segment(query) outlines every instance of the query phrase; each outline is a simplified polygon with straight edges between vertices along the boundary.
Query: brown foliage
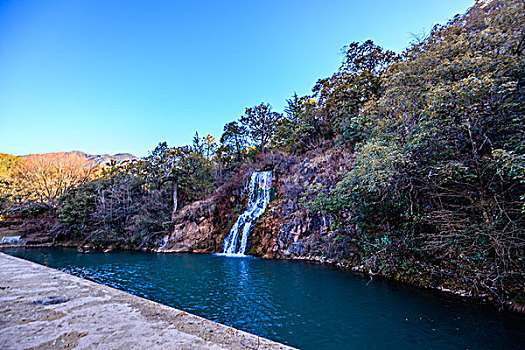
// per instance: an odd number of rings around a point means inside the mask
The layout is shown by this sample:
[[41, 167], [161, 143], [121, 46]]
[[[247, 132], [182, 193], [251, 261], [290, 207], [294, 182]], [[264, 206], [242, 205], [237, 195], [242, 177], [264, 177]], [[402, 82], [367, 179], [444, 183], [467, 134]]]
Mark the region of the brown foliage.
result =
[[27, 200], [33, 201], [55, 209], [59, 197], [72, 187], [81, 183], [92, 177], [95, 169], [95, 164], [85, 158], [74, 153], [50, 153], [46, 154], [30, 155], [26, 157], [26, 160], [17, 165], [13, 170], [10, 176], [11, 184], [12, 189], [20, 196]]

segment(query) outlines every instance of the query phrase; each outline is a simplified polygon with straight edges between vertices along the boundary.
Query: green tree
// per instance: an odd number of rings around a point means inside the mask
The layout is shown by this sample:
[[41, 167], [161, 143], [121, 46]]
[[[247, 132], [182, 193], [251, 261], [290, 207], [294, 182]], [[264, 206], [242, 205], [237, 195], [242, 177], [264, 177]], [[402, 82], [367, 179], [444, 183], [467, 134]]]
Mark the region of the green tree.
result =
[[193, 146], [174, 147], [170, 148], [166, 142], [160, 143], [144, 160], [145, 173], [147, 182], [154, 186], [160, 186], [166, 184], [171, 184], [173, 194], [172, 198], [173, 208], [172, 212], [174, 217], [180, 202], [183, 206], [194, 201], [201, 199], [210, 192], [213, 187], [213, 164], [203, 154], [203, 147], [197, 133], [195, 139], [199, 142], [194, 142]]
[[[448, 271], [447, 279], [454, 279], [503, 301], [504, 296], [520, 294], [520, 271], [524, 271], [525, 229], [523, 206], [525, 191], [523, 172], [524, 146], [525, 39], [525, 6], [521, 0], [477, 2], [466, 14], [456, 17], [444, 26], [436, 26], [428, 38], [414, 45], [389, 66], [379, 65], [379, 70], [371, 70], [375, 63], [365, 66], [363, 73], [370, 72], [373, 95], [360, 105], [358, 113], [351, 118], [360, 134], [356, 148], [354, 169], [334, 188], [320, 192], [314, 206], [338, 219], [342, 227], [355, 227], [361, 244], [362, 253], [371, 264], [395, 265], [395, 258], [411, 259], [424, 266], [420, 261], [433, 261], [432, 267], [422, 268], [425, 273], [437, 264], [442, 271]], [[324, 108], [331, 108], [330, 93], [321, 99]], [[360, 69], [358, 64], [350, 64], [349, 71]], [[378, 71], [380, 81], [375, 84]]]
[[103, 169], [99, 177], [72, 189], [60, 198], [58, 206], [58, 226], [55, 230], [57, 240], [72, 239], [81, 243], [88, 242], [104, 245], [131, 246], [141, 248], [149, 245], [154, 237], [166, 233], [170, 226], [172, 220], [177, 213], [177, 209], [207, 196], [214, 189], [213, 165], [195, 146], [170, 147], [163, 141], [142, 160], [123, 164], [113, 164]]
[[318, 98], [319, 111], [325, 121], [330, 127], [329, 131], [339, 136], [340, 140], [355, 143], [362, 139], [361, 128], [356, 118], [360, 110], [366, 102], [379, 97], [382, 85], [382, 77], [388, 67], [400, 59], [393, 51], [384, 50], [369, 40], [363, 43], [354, 42], [342, 49], [345, 55], [344, 60], [338, 71], [330, 77], [318, 80], [313, 89], [314, 97]]
[[260, 148], [264, 152], [266, 146], [273, 136], [277, 128], [279, 121], [282, 116], [276, 112], [272, 112], [271, 105], [262, 103], [256, 106], [246, 108], [245, 113], [240, 119], [240, 123], [247, 129], [251, 138]]
[[206, 159], [209, 160], [213, 157], [216, 151], [217, 147], [217, 145], [213, 136], [209, 134], [207, 134], [204, 138], [203, 136], [202, 142], [204, 150], [204, 154]]
[[285, 115], [279, 121], [276, 132], [272, 140], [272, 144], [286, 151], [292, 151], [308, 149], [314, 147], [320, 140], [320, 136], [322, 135], [323, 123], [316, 109], [316, 101], [308, 96], [299, 97], [295, 92], [291, 99], [287, 99], [287, 105], [285, 108]]
[[244, 151], [248, 144], [248, 131], [246, 127], [234, 121], [229, 123], [224, 126], [224, 130], [220, 140], [221, 146], [219, 151], [225, 154], [229, 159], [232, 155], [236, 157], [237, 161], [241, 161]]

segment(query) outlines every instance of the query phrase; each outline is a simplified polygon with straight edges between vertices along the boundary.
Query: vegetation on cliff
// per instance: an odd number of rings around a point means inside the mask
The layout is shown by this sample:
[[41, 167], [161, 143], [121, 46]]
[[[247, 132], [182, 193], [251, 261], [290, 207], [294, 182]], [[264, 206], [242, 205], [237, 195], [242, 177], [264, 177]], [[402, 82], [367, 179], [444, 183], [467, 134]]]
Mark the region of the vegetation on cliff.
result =
[[[218, 145], [210, 134], [203, 138], [196, 134], [192, 145], [174, 148], [162, 143], [143, 159], [102, 168], [65, 187], [48, 206], [57, 221], [52, 233], [56, 240], [140, 248], [155, 247], [181, 220], [208, 221], [191, 216], [200, 210], [180, 209], [210, 206], [209, 197], [222, 206], [204, 211], [208, 216], [221, 216], [241, 203], [242, 195], [238, 188], [251, 169], [275, 168], [279, 190], [269, 211], [276, 209], [282, 213], [264, 215], [255, 236], [267, 246], [260, 249], [252, 242], [252, 251], [263, 255], [285, 250], [279, 240], [296, 256], [313, 255], [328, 257], [342, 245], [335, 260], [344, 260], [371, 272], [395, 277], [422, 285], [466, 290], [475, 295], [483, 295], [500, 301], [517, 300], [525, 294], [525, 151], [524, 147], [525, 69], [525, 10], [523, 2], [515, 0], [478, 1], [465, 15], [458, 15], [444, 26], [436, 26], [426, 38], [420, 38], [400, 55], [384, 49], [370, 41], [350, 44], [343, 49], [344, 59], [338, 71], [316, 83], [310, 96], [292, 96], [283, 114], [274, 112], [266, 103], [247, 108], [241, 119], [226, 124]], [[25, 194], [15, 180], [22, 174], [29, 176], [32, 170], [22, 170], [23, 163], [6, 166], [3, 193]], [[328, 231], [332, 244], [309, 244], [308, 250], [290, 248], [307, 236], [320, 243]], [[24, 200], [39, 205], [47, 202], [34, 200], [37, 190], [28, 192]], [[215, 219], [223, 232], [231, 224]], [[288, 237], [278, 238], [284, 227], [289, 227]], [[15, 197], [8, 197], [3, 206], [13, 205]], [[199, 248], [207, 249], [201, 239]]]
[[[525, 46], [525, 14], [523, 3], [514, 1], [479, 2], [466, 14], [453, 19], [445, 26], [436, 26], [426, 40], [416, 43], [381, 71], [382, 64], [362, 67], [355, 63], [350, 70], [355, 76], [372, 76], [376, 72], [381, 72], [376, 90], [359, 109], [357, 114], [350, 112], [343, 115], [345, 141], [355, 147], [355, 162], [353, 167], [336, 186], [324, 189], [310, 205], [316, 210], [330, 214], [334, 226], [350, 231], [359, 242], [361, 258], [374, 270], [386, 270], [401, 274], [428, 273], [442, 280], [461, 280], [460, 284], [486, 291], [500, 299], [499, 291], [512, 291], [516, 295], [522, 294], [524, 283], [525, 222], [523, 196], [525, 192], [524, 133], [524, 106], [525, 61], [523, 57]], [[348, 72], [348, 65], [343, 65], [342, 71]]]

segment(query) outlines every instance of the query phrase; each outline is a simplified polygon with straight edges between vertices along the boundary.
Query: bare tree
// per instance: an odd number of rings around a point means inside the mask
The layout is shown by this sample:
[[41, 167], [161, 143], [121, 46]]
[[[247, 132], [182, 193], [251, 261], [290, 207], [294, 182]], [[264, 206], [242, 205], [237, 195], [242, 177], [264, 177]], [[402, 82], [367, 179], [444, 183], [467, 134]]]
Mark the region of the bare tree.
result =
[[48, 154], [30, 155], [23, 161], [14, 168], [10, 176], [13, 189], [23, 195], [28, 199], [52, 208], [56, 207], [59, 197], [68, 191], [71, 187], [79, 184], [90, 178], [95, 169], [95, 164], [87, 159], [74, 153], [50, 153]]

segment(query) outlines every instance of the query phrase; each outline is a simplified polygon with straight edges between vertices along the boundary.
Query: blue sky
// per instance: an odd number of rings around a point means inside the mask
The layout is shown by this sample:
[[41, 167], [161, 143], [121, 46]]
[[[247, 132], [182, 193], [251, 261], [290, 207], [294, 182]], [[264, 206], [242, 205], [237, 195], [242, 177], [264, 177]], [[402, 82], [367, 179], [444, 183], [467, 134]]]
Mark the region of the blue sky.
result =
[[0, 0], [0, 153], [22, 154], [77, 150], [94, 154], [128, 152], [143, 156], [163, 140], [173, 145], [189, 144], [196, 130], [202, 136], [209, 133], [219, 138], [225, 123], [237, 119], [246, 107], [268, 101], [279, 113], [292, 93], [309, 94], [317, 79], [331, 75], [338, 67], [342, 58], [340, 49], [351, 42], [371, 39], [383, 47], [400, 52], [410, 43], [412, 33], [428, 32], [434, 24], [444, 23], [455, 14], [464, 12], [474, 2], [462, 0], [423, 1], [419, 0], [381, 1], [328, 0], [320, 1], [302, 0], [250, 1], [156, 0], [140, 1], [84, 0], [8, 1]]

